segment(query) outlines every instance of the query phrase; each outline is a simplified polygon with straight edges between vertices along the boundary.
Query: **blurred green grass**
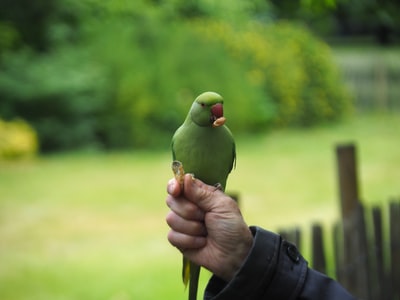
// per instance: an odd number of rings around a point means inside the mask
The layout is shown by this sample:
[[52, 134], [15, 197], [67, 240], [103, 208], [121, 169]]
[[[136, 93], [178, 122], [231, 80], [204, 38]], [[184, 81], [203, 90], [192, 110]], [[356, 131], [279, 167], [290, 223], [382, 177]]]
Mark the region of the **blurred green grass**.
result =
[[[164, 219], [168, 210], [164, 203], [166, 182], [172, 175], [170, 169], [170, 154], [167, 150], [159, 152], [103, 153], [71, 153], [40, 157], [36, 160], [12, 163], [0, 162], [0, 299], [187, 299], [180, 278], [181, 256], [166, 240], [168, 228]], [[363, 201], [372, 204], [384, 203], [390, 196], [399, 196], [400, 160], [400, 115], [393, 113], [356, 116], [334, 125], [327, 125], [311, 129], [285, 129], [273, 131], [268, 134], [236, 137], [238, 157], [237, 166], [228, 180], [228, 192], [238, 193], [243, 214], [249, 225], [256, 224], [272, 230], [299, 225], [307, 229], [313, 221], [320, 221], [329, 226], [337, 216], [339, 210], [334, 146], [338, 143], [355, 142], [358, 148], [360, 190]], [[208, 278], [203, 276], [201, 291]]]

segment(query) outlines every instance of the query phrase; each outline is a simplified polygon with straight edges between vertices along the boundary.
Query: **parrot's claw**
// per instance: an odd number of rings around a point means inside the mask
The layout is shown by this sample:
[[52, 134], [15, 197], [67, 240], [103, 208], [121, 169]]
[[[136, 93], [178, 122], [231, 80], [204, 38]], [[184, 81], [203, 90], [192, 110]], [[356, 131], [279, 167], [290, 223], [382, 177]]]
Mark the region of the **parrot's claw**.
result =
[[214, 191], [221, 190], [219, 191], [223, 191], [223, 188], [221, 184], [219, 183], [217, 183], [213, 186], [215, 187]]

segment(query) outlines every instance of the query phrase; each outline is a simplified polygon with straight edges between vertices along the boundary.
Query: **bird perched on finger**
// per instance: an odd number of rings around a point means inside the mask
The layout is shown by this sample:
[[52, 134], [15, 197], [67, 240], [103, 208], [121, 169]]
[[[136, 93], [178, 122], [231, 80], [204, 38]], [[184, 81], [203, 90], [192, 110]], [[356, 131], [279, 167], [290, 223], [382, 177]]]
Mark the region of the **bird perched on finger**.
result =
[[[224, 191], [225, 189], [228, 176], [235, 164], [236, 158], [236, 152], [234, 139], [231, 132], [225, 124], [226, 119], [223, 112], [223, 98], [218, 94], [214, 92], [205, 92], [198, 96], [194, 101], [183, 123], [176, 131], [172, 139], [172, 156], [174, 161], [179, 161], [180, 165], [173, 165], [173, 170], [178, 171], [177, 166], [184, 168], [187, 173], [191, 173], [197, 178], [210, 185], [214, 185]], [[183, 264], [182, 275], [185, 286], [189, 283], [189, 300], [195, 300], [197, 296], [198, 283], [200, 267], [183, 257]]]

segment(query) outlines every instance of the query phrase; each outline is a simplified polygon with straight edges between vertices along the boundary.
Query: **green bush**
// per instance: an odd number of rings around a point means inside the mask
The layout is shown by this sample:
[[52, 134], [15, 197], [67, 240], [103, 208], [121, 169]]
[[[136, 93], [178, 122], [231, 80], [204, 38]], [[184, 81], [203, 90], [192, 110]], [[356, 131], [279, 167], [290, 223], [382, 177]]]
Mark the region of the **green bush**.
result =
[[8, 122], [0, 119], [0, 160], [11, 160], [32, 157], [36, 155], [38, 148], [38, 144], [36, 132], [25, 122], [21, 120], [9, 121]]
[[351, 99], [344, 86], [328, 46], [313, 36], [306, 29], [287, 22], [280, 22], [267, 25], [262, 25], [258, 23], [251, 23], [246, 27], [236, 28], [228, 23], [210, 20], [195, 22], [196, 29], [207, 39], [221, 41], [226, 47], [228, 54], [247, 65], [248, 69], [247, 74], [248, 80], [264, 91], [266, 96], [264, 101], [272, 101], [269, 106], [273, 109], [273, 123], [280, 126], [307, 125], [314, 125], [322, 122], [336, 120], [351, 109]]
[[84, 146], [88, 147], [97, 143], [98, 114], [104, 109], [107, 98], [106, 83], [102, 74], [101, 66], [90, 64], [89, 55], [80, 49], [73, 49], [69, 47], [64, 47], [50, 54], [38, 55], [24, 50], [15, 55], [8, 55], [3, 65], [3, 71], [0, 75], [0, 91], [2, 98], [0, 105], [0, 116], [9, 119], [17, 117], [21, 117], [29, 122], [38, 133], [42, 150], [47, 151], [63, 149], [69, 149]]

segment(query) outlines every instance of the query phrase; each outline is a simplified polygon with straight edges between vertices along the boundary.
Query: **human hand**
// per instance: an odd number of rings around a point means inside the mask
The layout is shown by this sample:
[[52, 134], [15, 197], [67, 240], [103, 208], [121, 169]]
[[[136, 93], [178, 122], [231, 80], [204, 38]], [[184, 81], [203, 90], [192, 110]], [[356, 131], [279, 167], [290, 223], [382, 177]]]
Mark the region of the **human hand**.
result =
[[221, 191], [212, 186], [206, 184], [197, 179], [193, 179], [191, 175], [187, 174], [184, 179], [184, 187], [183, 191], [175, 179], [170, 180], [167, 187], [168, 195], [166, 202], [170, 210], [166, 218], [167, 222], [171, 229], [168, 235], [169, 242], [180, 250], [184, 256], [195, 263], [204, 267], [219, 277], [227, 281], [231, 280], [235, 273], [239, 269], [249, 252], [253, 242], [253, 238], [250, 230], [244, 221], [236, 202]]

